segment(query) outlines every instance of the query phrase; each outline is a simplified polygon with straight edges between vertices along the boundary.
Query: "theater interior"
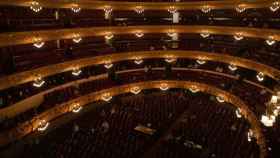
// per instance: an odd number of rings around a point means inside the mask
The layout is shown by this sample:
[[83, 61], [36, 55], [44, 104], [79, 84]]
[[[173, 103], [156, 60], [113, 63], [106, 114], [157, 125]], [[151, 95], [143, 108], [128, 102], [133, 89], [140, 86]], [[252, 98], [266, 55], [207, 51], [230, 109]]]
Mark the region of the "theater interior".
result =
[[280, 1], [275, 0], [106, 0], [0, 0], [0, 158], [280, 158], [280, 72]]

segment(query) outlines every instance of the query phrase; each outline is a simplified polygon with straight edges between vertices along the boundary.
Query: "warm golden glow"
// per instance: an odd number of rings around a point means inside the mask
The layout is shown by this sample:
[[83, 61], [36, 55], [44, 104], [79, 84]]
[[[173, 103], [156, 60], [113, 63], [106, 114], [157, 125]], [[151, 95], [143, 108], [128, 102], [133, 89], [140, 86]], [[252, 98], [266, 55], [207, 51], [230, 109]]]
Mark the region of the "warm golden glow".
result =
[[38, 12], [39, 12], [43, 9], [39, 2], [35, 1], [32, 1], [30, 7], [31, 10], [37, 13]]
[[140, 93], [141, 92], [141, 88], [138, 86], [134, 86], [136, 87], [132, 87], [130, 90], [131, 93], [135, 94], [135, 95]]
[[144, 8], [141, 6], [136, 6], [135, 8], [135, 12], [138, 14], [140, 14], [144, 13]]

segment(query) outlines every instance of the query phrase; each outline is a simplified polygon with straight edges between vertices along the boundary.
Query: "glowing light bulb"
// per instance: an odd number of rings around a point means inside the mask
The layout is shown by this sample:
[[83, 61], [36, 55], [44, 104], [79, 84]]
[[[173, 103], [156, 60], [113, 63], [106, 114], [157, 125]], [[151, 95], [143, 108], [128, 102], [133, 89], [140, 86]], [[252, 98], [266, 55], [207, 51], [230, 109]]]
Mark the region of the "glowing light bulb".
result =
[[136, 31], [138, 32], [135, 32], [135, 36], [139, 38], [143, 37], [144, 35], [144, 33], [140, 31]]
[[225, 101], [223, 97], [221, 96], [216, 96], [216, 100], [221, 103], [224, 103]]
[[169, 87], [167, 83], [163, 83], [159, 85], [161, 86], [159, 88], [163, 91], [165, 91], [169, 89]]
[[104, 67], [107, 69], [109, 69], [113, 67], [113, 63], [109, 62], [111, 61], [106, 61], [108, 62], [105, 62]]
[[192, 93], [196, 93], [199, 92], [199, 89], [195, 86], [194, 85], [189, 88], [189, 89]]
[[75, 113], [77, 113], [81, 111], [82, 110], [82, 106], [79, 105], [81, 104], [76, 103], [78, 104], [74, 104], [72, 108], [72, 112]]
[[71, 9], [74, 13], [78, 13], [82, 10], [81, 9], [78, 4], [76, 4], [72, 6]]
[[273, 36], [269, 36], [269, 37], [266, 41], [266, 43], [270, 46], [274, 45], [276, 42], [277, 41], [275, 41]]
[[231, 64], [227, 67], [232, 71], [236, 71], [238, 69], [237, 66], [236, 66], [232, 64]]
[[49, 124], [50, 123], [45, 120], [41, 120], [38, 125], [38, 126], [37, 130], [42, 132], [43, 131], [44, 131], [48, 128]]
[[203, 13], [209, 13], [211, 10], [210, 6], [206, 5], [202, 7], [201, 10]]
[[168, 9], [168, 12], [172, 14], [176, 13], [177, 11], [176, 7], [172, 6], [171, 5]]
[[276, 1], [275, 2], [274, 1], [270, 7], [270, 10], [273, 12], [277, 11], [280, 7], [280, 2]]
[[82, 72], [82, 70], [78, 68], [74, 68], [72, 72], [72, 75], [77, 76], [79, 76]]
[[243, 5], [239, 5], [235, 8], [237, 12], [241, 13], [245, 11], [246, 9], [247, 8]]
[[200, 33], [200, 36], [204, 38], [208, 38], [210, 35], [211, 34], [207, 31], [203, 31], [205, 32]]
[[238, 41], [243, 40], [241, 39], [245, 39], [244, 38], [241, 33], [236, 33], [238, 34], [234, 35], [234, 39]]
[[141, 6], [136, 6], [135, 8], [135, 12], [138, 14], [142, 14], [144, 12], [144, 8]]
[[74, 36], [72, 40], [74, 41], [72, 42], [78, 43], [82, 41], [82, 39], [79, 34], [74, 34]]
[[43, 86], [45, 83], [44, 79], [43, 81], [42, 78], [39, 76], [34, 80], [33, 85], [33, 86], [38, 88]]
[[35, 12], [36, 12], [36, 13], [41, 11], [42, 9], [42, 7], [39, 2], [35, 1], [33, 1], [32, 3], [31, 1], [30, 9]]
[[241, 118], [242, 117], [241, 110], [240, 108], [237, 108], [235, 112], [237, 118]]
[[137, 86], [130, 89], [131, 94], [132, 93], [135, 94], [135, 95], [140, 93], [141, 92], [141, 88]]
[[45, 42], [41, 40], [43, 39], [39, 38], [35, 38], [34, 40], [35, 42], [33, 44], [34, 47], [38, 48], [42, 48], [44, 46]]
[[172, 63], [176, 61], [177, 59], [175, 57], [169, 56], [165, 58], [165, 61], [169, 63]]
[[135, 64], [139, 65], [143, 63], [143, 60], [140, 58], [136, 58], [134, 61]]
[[111, 94], [109, 93], [104, 93], [101, 97], [102, 100], [107, 102], [111, 100], [112, 98]]
[[197, 59], [196, 62], [201, 65], [205, 64], [207, 62], [205, 60]]
[[260, 72], [256, 75], [256, 78], [259, 80], [257, 81], [261, 81], [260, 82], [264, 80], [264, 73]]

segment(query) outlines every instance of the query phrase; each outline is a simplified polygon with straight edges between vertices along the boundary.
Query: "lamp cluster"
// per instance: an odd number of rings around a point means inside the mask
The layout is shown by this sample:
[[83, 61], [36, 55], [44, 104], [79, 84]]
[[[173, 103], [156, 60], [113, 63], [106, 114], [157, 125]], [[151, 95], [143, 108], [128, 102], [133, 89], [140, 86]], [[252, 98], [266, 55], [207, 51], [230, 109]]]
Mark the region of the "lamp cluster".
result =
[[267, 106], [265, 114], [261, 116], [261, 121], [264, 125], [264, 126], [268, 127], [272, 127], [275, 122], [276, 122], [276, 118], [279, 114], [280, 110], [280, 98], [279, 91], [277, 95], [272, 95], [271, 99], [270, 100], [267, 104]]

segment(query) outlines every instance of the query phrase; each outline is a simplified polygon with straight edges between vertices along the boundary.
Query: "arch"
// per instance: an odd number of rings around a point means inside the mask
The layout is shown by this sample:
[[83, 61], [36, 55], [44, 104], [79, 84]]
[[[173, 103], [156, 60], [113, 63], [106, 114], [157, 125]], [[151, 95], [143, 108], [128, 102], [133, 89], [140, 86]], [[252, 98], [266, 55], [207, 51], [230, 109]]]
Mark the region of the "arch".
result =
[[131, 52], [112, 54], [108, 55], [91, 57], [87, 58], [74, 60], [47, 66], [46, 66], [32, 70], [27, 71], [18, 73], [8, 76], [0, 78], [0, 90], [2, 90], [10, 87], [29, 82], [35, 80], [38, 74], [42, 77], [44, 77], [64, 72], [68, 71], [72, 71], [73, 68], [76, 67], [82, 68], [87, 66], [103, 64], [107, 62], [115, 62], [127, 60], [135, 60], [136, 57], [139, 57], [143, 59], [172, 57], [178, 58], [201, 59], [211, 61], [215, 61], [229, 64], [233, 64], [237, 66], [257, 71], [262, 72], [266, 75], [276, 80], [280, 80], [280, 71], [277, 69], [257, 62], [246, 59], [216, 53], [212, 53], [200, 51], [187, 51], [177, 50], [175, 51], [145, 51]]
[[26, 122], [11, 130], [0, 134], [0, 144], [3, 145], [7, 144], [17, 139], [20, 139], [29, 134], [35, 131], [39, 126], [39, 122], [42, 120], [49, 121], [53, 120], [62, 115], [72, 111], [72, 106], [77, 103], [81, 106], [85, 106], [94, 101], [101, 100], [103, 95], [106, 93], [113, 96], [126, 93], [130, 93], [131, 89], [136, 86], [143, 90], [144, 89], [160, 88], [163, 84], [167, 84], [169, 88], [176, 88], [189, 89], [195, 87], [199, 89], [199, 91], [213, 95], [223, 97], [226, 102], [230, 103], [238, 108], [242, 109], [242, 114], [250, 123], [261, 152], [260, 157], [262, 158], [266, 157], [267, 153], [266, 145], [264, 136], [262, 132], [260, 123], [255, 115], [242, 100], [235, 96], [225, 91], [209, 85], [201, 83], [195, 82], [186, 81], [164, 80], [159, 81], [139, 82], [111, 88], [88, 94], [61, 104], [52, 108], [52, 109], [46, 111], [32, 119], [30, 122]]
[[120, 26], [108, 27], [92, 27], [84, 28], [62, 29], [50, 30], [34, 31], [24, 32], [2, 33], [0, 35], [0, 47], [16, 45], [21, 44], [25, 44], [34, 43], [38, 37], [43, 41], [57, 40], [62, 39], [72, 39], [77, 33], [80, 37], [99, 36], [105, 36], [109, 33], [118, 35], [125, 34], [134, 34], [138, 31], [145, 33], [167, 33], [171, 32], [184, 33], [201, 33], [206, 32], [210, 34], [225, 35], [229, 35], [233, 36], [240, 33], [245, 37], [256, 38], [268, 39], [273, 37], [273, 40], [280, 41], [280, 31], [275, 29], [271, 29], [240, 27], [218, 26], [213, 26], [195, 25], [191, 26], [175, 25], [164, 26], [130, 26], [124, 27]]

